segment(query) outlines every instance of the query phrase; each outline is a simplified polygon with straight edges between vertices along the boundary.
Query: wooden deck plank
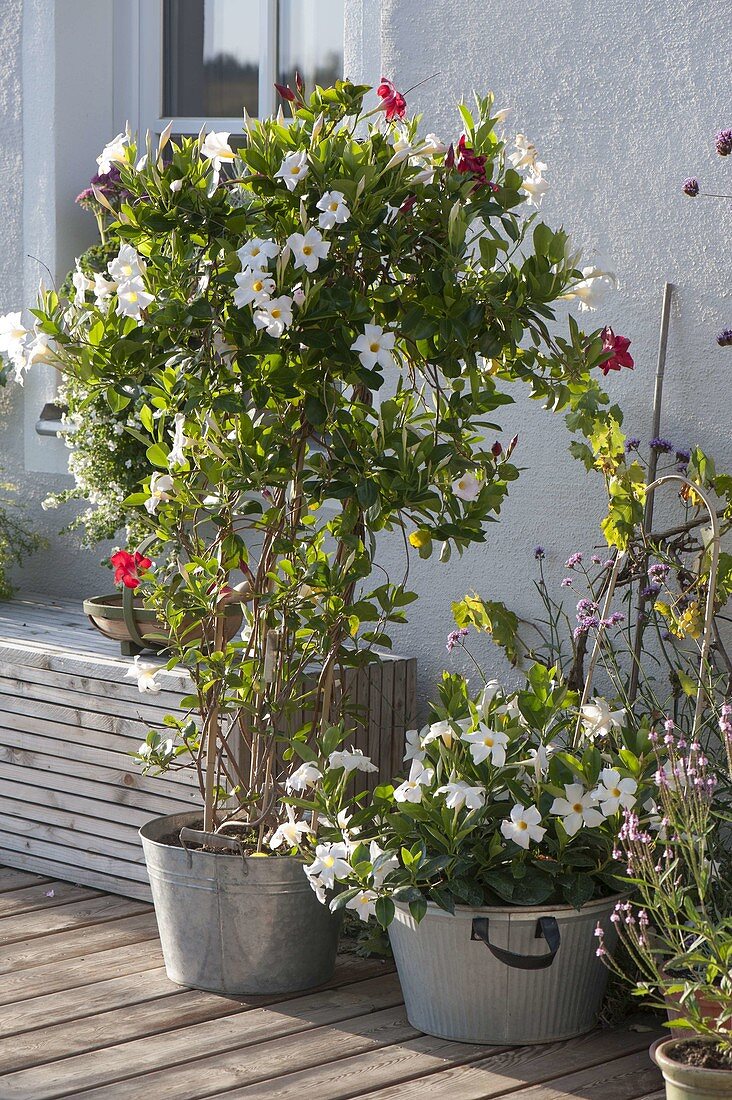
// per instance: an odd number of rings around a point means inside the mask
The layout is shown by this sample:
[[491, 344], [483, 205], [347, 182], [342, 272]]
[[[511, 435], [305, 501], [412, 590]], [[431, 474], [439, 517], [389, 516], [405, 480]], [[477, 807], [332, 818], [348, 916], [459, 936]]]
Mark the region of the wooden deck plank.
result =
[[3, 866], [0, 869], [0, 893], [24, 888], [28, 886], [38, 885], [51, 880], [47, 877]]
[[144, 903], [102, 894], [81, 902], [77, 902], [48, 911], [39, 913], [35, 912], [0, 918], [0, 945], [6, 945], [37, 937], [45, 937], [51, 933], [72, 929], [81, 929], [87, 926], [113, 921], [119, 918], [141, 914], [149, 912], [149, 906]]
[[[65, 1023], [59, 1022], [22, 1034], [22, 1040], [12, 1050], [0, 1048], [0, 1073], [7, 1073], [107, 1047], [117, 1047], [132, 1040], [149, 1037], [164, 1032], [173, 1032], [222, 1017], [294, 999], [289, 995], [246, 997], [228, 997], [195, 990], [183, 990], [169, 982], [169, 994], [145, 1003], [141, 1011], [132, 1009], [132, 1005], [84, 1016]], [[376, 982], [383, 981], [383, 977], [367, 977], [371, 970], [354, 964], [348, 957], [341, 956], [335, 974], [327, 989], [334, 989], [347, 985], [352, 989], [359, 988], [361, 994], [374, 996]], [[321, 993], [317, 992], [301, 995], [317, 1000]], [[215, 1041], [210, 1044], [209, 1053], [220, 1048]], [[93, 986], [91, 993], [96, 994], [98, 986]], [[157, 1060], [152, 1063], [154, 1069], [159, 1064]], [[170, 1042], [177, 1042], [174, 1034]], [[185, 1035], [184, 1045], [190, 1040]], [[135, 1009], [142, 1003], [135, 1002]]]
[[53, 854], [59, 858], [48, 859], [44, 847], [36, 850], [29, 841], [29, 849], [16, 851], [0, 848], [0, 857], [8, 864], [23, 869], [32, 868], [37, 871], [43, 871], [51, 876], [73, 880], [76, 885], [87, 885], [97, 889], [104, 889], [116, 894], [142, 901], [148, 904], [152, 903], [152, 894], [148, 883], [120, 877], [117, 873], [122, 868], [113, 861], [109, 861], [110, 872], [78, 866], [62, 861], [70, 858], [70, 853], [66, 854], [64, 849], [60, 848]]
[[578, 1072], [559, 1077], [547, 1083], [528, 1088], [517, 1088], [503, 1094], [505, 1100], [509, 1098], [520, 1100], [565, 1100], [569, 1096], [578, 1096], [585, 1100], [637, 1100], [650, 1091], [656, 1090], [662, 1079], [661, 1073], [651, 1061], [648, 1050], [644, 1050]]
[[289, 1000], [271, 1008], [255, 1008], [183, 1029], [103, 1049], [103, 1057], [89, 1053], [0, 1077], [0, 1095], [5, 1100], [47, 1100], [68, 1095], [78, 1100], [88, 1097], [139, 1098], [143, 1096], [196, 1100], [214, 1093], [232, 1082], [264, 1080], [293, 1062], [319, 1064], [347, 1039], [350, 1047], [370, 1047], [411, 1031], [402, 1008], [382, 1007], [402, 1000], [394, 974]]
[[[643, 1052], [655, 1037], [655, 1033], [642, 1033], [619, 1030], [596, 1030], [572, 1040], [494, 1052], [482, 1047], [483, 1055], [463, 1065], [435, 1066], [434, 1061], [419, 1055], [399, 1060], [399, 1070], [409, 1074], [409, 1081], [402, 1078], [387, 1066], [386, 1083], [378, 1087], [378, 1077], [384, 1075], [379, 1064], [369, 1071], [370, 1090], [363, 1093], [363, 1100], [413, 1100], [428, 1091], [430, 1096], [448, 1097], [452, 1100], [484, 1100], [488, 1097], [502, 1095], [509, 1089], [537, 1084], [573, 1071], [586, 1070], [609, 1063], [625, 1054]], [[286, 1096], [291, 1094], [273, 1092], [272, 1096]], [[354, 1065], [354, 1072], [358, 1072], [358, 1065]]]
[[127, 974], [138, 974], [162, 966], [163, 960], [159, 943], [156, 937], [151, 939], [114, 947], [68, 959], [59, 960], [22, 969], [0, 975], [0, 1005], [18, 1003], [28, 999], [62, 991], [75, 989]]
[[134, 916], [85, 927], [82, 936], [77, 928], [40, 937], [25, 938], [4, 946], [0, 952], [0, 974], [4, 974], [61, 960], [80, 957], [92, 952], [149, 940], [158, 941], [157, 925], [151, 907], [147, 906], [144, 912]]
[[99, 891], [83, 888], [65, 882], [49, 880], [40, 884], [30, 885], [13, 891], [0, 893], [0, 917], [38, 910], [43, 910], [77, 901], [82, 901], [101, 896]]

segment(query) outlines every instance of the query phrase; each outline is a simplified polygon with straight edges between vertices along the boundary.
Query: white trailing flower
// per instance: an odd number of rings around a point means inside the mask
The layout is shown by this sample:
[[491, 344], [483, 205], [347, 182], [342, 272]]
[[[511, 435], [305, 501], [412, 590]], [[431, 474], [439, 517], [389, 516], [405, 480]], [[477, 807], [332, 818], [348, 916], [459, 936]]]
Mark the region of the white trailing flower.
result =
[[169, 186], [170, 192], [177, 193], [181, 191], [183, 186], [183, 179], [175, 179], [170, 182]]
[[474, 763], [479, 764], [487, 760], [495, 767], [502, 767], [506, 760], [506, 749], [508, 742], [508, 735], [501, 731], [494, 731], [481, 723], [476, 732], [463, 734], [461, 739], [470, 745], [470, 752]]
[[399, 861], [393, 854], [384, 859], [385, 853], [374, 839], [369, 844], [369, 859], [373, 867], [378, 861], [378, 867], [374, 867], [372, 874], [372, 880], [373, 884], [377, 889], [381, 887], [390, 872], [399, 868]]
[[520, 804], [515, 804], [511, 811], [509, 819], [503, 821], [501, 825], [501, 833], [506, 839], [514, 841], [520, 847], [527, 849], [531, 841], [540, 842], [547, 831], [540, 824], [542, 818], [539, 809], [535, 806], [524, 807]]
[[300, 182], [305, 179], [308, 173], [309, 169], [307, 162], [307, 155], [305, 151], [289, 153], [284, 159], [280, 167], [275, 174], [275, 179], [279, 178], [283, 179], [289, 191], [293, 191]]
[[28, 334], [27, 328], [21, 323], [21, 311], [16, 311], [0, 316], [0, 352], [14, 360], [23, 355], [25, 348], [25, 341]]
[[185, 448], [191, 445], [192, 439], [185, 434], [185, 413], [179, 412], [174, 415], [174, 425], [172, 445], [168, 458], [168, 465], [169, 469], [185, 465], [187, 459], [185, 453]]
[[380, 325], [374, 323], [365, 325], [363, 334], [358, 337], [351, 346], [351, 350], [357, 352], [362, 365], [367, 369], [371, 370], [378, 364], [384, 368], [392, 367], [394, 363], [393, 350], [395, 346], [396, 334], [386, 330]]
[[606, 817], [616, 814], [622, 807], [632, 810], [635, 806], [638, 783], [630, 777], [621, 778], [620, 774], [615, 768], [604, 768], [600, 776], [600, 783], [593, 793], [594, 798], [599, 802], [601, 811]]
[[168, 474], [163, 474], [155, 471], [150, 478], [149, 496], [145, 503], [145, 508], [151, 515], [155, 514], [160, 503], [168, 501], [172, 498], [172, 493], [174, 486], [173, 478]]
[[140, 276], [119, 284], [117, 291], [117, 300], [116, 313], [120, 316], [130, 317], [140, 322], [142, 310], [146, 308], [155, 300], [155, 296], [147, 292]]
[[95, 305], [100, 308], [116, 293], [118, 286], [117, 282], [113, 280], [107, 280], [102, 272], [96, 272], [94, 275], [94, 280], [92, 289], [95, 296]]
[[417, 803], [421, 802], [424, 787], [431, 787], [435, 772], [430, 768], [426, 768], [421, 761], [413, 759], [408, 779], [396, 788], [393, 797], [398, 802], [404, 802]]
[[330, 754], [328, 761], [328, 767], [335, 770], [343, 768], [347, 775], [354, 771], [371, 772], [377, 772], [378, 768], [369, 757], [364, 754], [360, 749], [352, 748], [349, 750], [337, 750]]
[[605, 818], [597, 807], [594, 796], [591, 791], [586, 791], [580, 783], [564, 784], [565, 798], [555, 798], [550, 809], [551, 813], [562, 818], [562, 824], [568, 836], [573, 837], [582, 826], [595, 827], [603, 824]]
[[595, 697], [592, 701], [583, 705], [581, 709], [581, 720], [583, 730], [588, 738], [593, 739], [597, 737], [607, 737], [612, 728], [620, 728], [625, 718], [625, 713], [624, 709], [612, 710], [608, 702], [603, 698]]
[[361, 919], [366, 922], [371, 916], [375, 914], [378, 897], [377, 893], [372, 890], [362, 890], [346, 903], [345, 907], [356, 912]]
[[303, 762], [299, 767], [288, 776], [285, 782], [285, 789], [289, 792], [302, 792], [324, 778], [322, 773], [316, 765], [310, 762]]
[[472, 472], [467, 471], [452, 483], [452, 492], [457, 498], [466, 502], [473, 502], [478, 496], [481, 489], [481, 483]]
[[451, 809], [461, 809], [464, 805], [470, 810], [478, 810], [485, 804], [486, 792], [482, 786], [473, 786], [461, 780], [451, 779], [448, 783], [436, 790], [435, 794], [445, 794], [445, 805]]
[[547, 165], [539, 160], [536, 146], [524, 134], [518, 133], [514, 141], [515, 151], [509, 154], [508, 159], [515, 169], [529, 168], [532, 172], [540, 175], [547, 170]]
[[120, 248], [117, 256], [108, 263], [108, 272], [114, 281], [121, 283], [134, 279], [144, 274], [146, 269], [146, 264], [132, 245], [123, 244]]
[[117, 135], [106, 144], [100, 155], [95, 159], [98, 166], [99, 174], [104, 175], [109, 173], [114, 164], [122, 164], [126, 163], [126, 151], [130, 139], [126, 132], [122, 132]]
[[425, 747], [437, 740], [441, 740], [447, 748], [451, 747], [455, 736], [452, 724], [449, 720], [442, 720], [433, 723], [424, 729], [421, 743]]
[[603, 270], [595, 266], [589, 266], [582, 269], [582, 279], [569, 291], [560, 297], [566, 300], [577, 300], [579, 311], [592, 311], [597, 309], [601, 303], [607, 288], [611, 286], [617, 287], [617, 278], [614, 273]]
[[237, 286], [233, 296], [235, 306], [242, 308], [248, 305], [258, 305], [268, 301], [275, 290], [275, 283], [273, 279], [267, 276], [263, 269], [248, 269], [234, 275]]
[[405, 753], [403, 759], [406, 762], [413, 760], [422, 761], [425, 759], [425, 754], [422, 739], [429, 731], [429, 727], [425, 726], [421, 731], [415, 729], [406, 731], [405, 738]]
[[318, 884], [327, 889], [332, 889], [337, 879], [342, 879], [349, 875], [352, 869], [348, 861], [349, 852], [346, 843], [318, 844], [315, 851], [315, 860], [304, 868], [306, 873], [313, 886], [313, 880], [318, 880]]
[[128, 670], [126, 674], [126, 678], [136, 679], [140, 693], [149, 693], [156, 694], [162, 690], [162, 686], [155, 681], [155, 676], [162, 666], [154, 662], [143, 660], [138, 654], [134, 659], [134, 663]]
[[549, 186], [546, 180], [540, 173], [530, 172], [524, 178], [519, 189], [527, 195], [527, 205], [540, 208], [543, 197], [548, 190]]
[[323, 229], [331, 229], [337, 224], [344, 224], [350, 219], [350, 210], [346, 203], [344, 193], [337, 191], [327, 191], [319, 200], [315, 207], [321, 212], [318, 219], [319, 226]]
[[240, 261], [242, 269], [262, 270], [268, 267], [269, 261], [279, 254], [280, 247], [275, 240], [260, 238], [252, 238], [239, 248], [236, 253]]
[[294, 269], [303, 268], [309, 272], [315, 272], [321, 260], [326, 258], [331, 246], [330, 242], [324, 240], [319, 230], [312, 226], [305, 234], [297, 232], [291, 234], [287, 239], [287, 244], [292, 250]]
[[284, 295], [260, 303], [253, 316], [255, 326], [259, 329], [264, 328], [270, 336], [277, 338], [281, 337], [286, 328], [292, 323], [292, 310], [293, 302], [291, 297]]
[[229, 145], [230, 132], [219, 132], [211, 131], [206, 136], [201, 146], [200, 153], [202, 157], [211, 160], [215, 169], [220, 169], [222, 163], [232, 162], [237, 154]]
[[477, 706], [484, 718], [487, 718], [492, 703], [496, 696], [503, 694], [503, 687], [497, 679], [492, 679], [486, 682], [482, 689], [477, 702]]
[[287, 820], [278, 826], [269, 841], [270, 849], [275, 850], [285, 845], [290, 848], [298, 846], [304, 836], [312, 832], [309, 824], [303, 820], [296, 820], [293, 806], [286, 806]]

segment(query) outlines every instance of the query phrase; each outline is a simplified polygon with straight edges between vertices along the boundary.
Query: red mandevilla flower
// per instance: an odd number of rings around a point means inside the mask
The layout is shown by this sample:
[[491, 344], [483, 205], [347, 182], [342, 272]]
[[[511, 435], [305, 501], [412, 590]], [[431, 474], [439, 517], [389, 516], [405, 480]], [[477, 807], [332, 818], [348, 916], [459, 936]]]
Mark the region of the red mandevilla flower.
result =
[[606, 326], [601, 333], [603, 353], [611, 353], [610, 357], [599, 365], [605, 377], [611, 371], [620, 371], [623, 367], [634, 369], [634, 361], [628, 350], [631, 342], [628, 338], [621, 336], [616, 336], [610, 326]]
[[478, 182], [482, 184], [487, 184], [486, 169], [487, 156], [476, 154], [473, 148], [468, 147], [465, 135], [461, 135], [458, 143], [457, 152], [457, 160], [456, 165], [458, 172], [473, 175]]
[[137, 551], [133, 554], [121, 549], [110, 556], [110, 562], [114, 569], [115, 584], [122, 584], [126, 587], [133, 589], [140, 585], [139, 572], [151, 568], [152, 561]]
[[391, 121], [396, 118], [401, 119], [405, 117], [407, 103], [403, 95], [397, 91], [393, 83], [384, 77], [376, 90], [377, 94], [382, 100], [382, 107], [385, 111], [385, 116], [387, 121]]

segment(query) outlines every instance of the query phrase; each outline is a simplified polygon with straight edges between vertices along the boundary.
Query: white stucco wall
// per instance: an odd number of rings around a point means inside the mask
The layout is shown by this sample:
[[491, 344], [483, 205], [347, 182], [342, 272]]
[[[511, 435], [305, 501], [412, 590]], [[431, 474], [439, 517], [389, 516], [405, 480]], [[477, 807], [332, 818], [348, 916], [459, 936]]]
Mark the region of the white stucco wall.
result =
[[[423, 111], [427, 127], [449, 141], [460, 135], [460, 121], [453, 104], [476, 91], [494, 90], [498, 105], [512, 107], [506, 130], [527, 133], [540, 149], [552, 188], [541, 211], [552, 225], [564, 224], [592, 262], [616, 271], [622, 284], [600, 313], [582, 316], [592, 327], [606, 323], [631, 338], [636, 370], [608, 377], [607, 387], [626, 410], [627, 431], [648, 441], [663, 280], [676, 284], [669, 348], [662, 434], [681, 446], [697, 441], [731, 468], [732, 351], [717, 348], [715, 332], [732, 321], [727, 250], [732, 224], [732, 203], [686, 198], [679, 190], [684, 177], [697, 174], [711, 191], [732, 192], [732, 164], [713, 152], [713, 133], [732, 122], [730, 97], [732, 8], [726, 0], [699, 5], [686, 0], [523, 0], [428, 0], [347, 0], [346, 75], [369, 83], [388, 75], [402, 91], [432, 77], [407, 97], [410, 112]], [[561, 563], [572, 550], [591, 547], [602, 507], [602, 487], [568, 456], [562, 424], [525, 400], [501, 412], [506, 435], [521, 434], [516, 460], [525, 470], [498, 523], [489, 530], [486, 545], [443, 567], [432, 561], [415, 565], [410, 576], [425, 598], [412, 608], [410, 627], [399, 636], [400, 648], [418, 655], [424, 690], [447, 661], [443, 640], [450, 626], [450, 602], [470, 589], [498, 597], [525, 612], [537, 611], [529, 587], [534, 573], [533, 546], [542, 543], [561, 578]]]

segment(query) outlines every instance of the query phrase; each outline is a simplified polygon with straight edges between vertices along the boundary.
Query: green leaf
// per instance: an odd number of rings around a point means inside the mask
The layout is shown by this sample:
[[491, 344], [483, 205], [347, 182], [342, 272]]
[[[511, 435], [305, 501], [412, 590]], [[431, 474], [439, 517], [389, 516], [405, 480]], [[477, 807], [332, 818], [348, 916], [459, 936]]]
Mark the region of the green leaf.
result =
[[376, 918], [379, 924], [383, 928], [387, 928], [394, 918], [395, 912], [395, 907], [394, 903], [390, 897], [381, 896], [376, 902], [375, 911]]

